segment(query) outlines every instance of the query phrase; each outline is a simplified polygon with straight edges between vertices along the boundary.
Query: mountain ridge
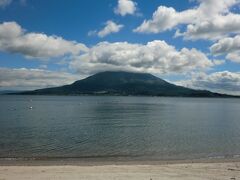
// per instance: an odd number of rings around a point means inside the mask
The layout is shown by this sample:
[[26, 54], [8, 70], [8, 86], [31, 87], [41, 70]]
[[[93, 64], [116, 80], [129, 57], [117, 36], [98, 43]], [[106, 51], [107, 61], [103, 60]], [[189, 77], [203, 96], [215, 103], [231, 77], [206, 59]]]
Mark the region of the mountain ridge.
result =
[[235, 97], [235, 96], [217, 93], [205, 90], [197, 90], [175, 85], [168, 82], [151, 74], [147, 73], [142, 73], [119, 71], [105, 71], [93, 75], [81, 80], [76, 81], [70, 85], [66, 85], [58, 87], [39, 89], [32, 91], [27, 91], [16, 94], [31, 95], [120, 95], [127, 96], [131, 95], [140, 96], [162, 96], [185, 97]]

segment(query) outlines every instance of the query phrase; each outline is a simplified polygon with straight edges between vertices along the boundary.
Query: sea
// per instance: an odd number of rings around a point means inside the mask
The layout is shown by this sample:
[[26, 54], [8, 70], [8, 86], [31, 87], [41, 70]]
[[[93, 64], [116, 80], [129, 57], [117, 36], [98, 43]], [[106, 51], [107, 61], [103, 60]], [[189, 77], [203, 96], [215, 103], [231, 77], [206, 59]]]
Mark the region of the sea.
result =
[[230, 98], [176, 98], [168, 97], [96, 96], [33, 96], [11, 95], [0, 95], [0, 158], [82, 158], [91, 158], [102, 159], [113, 158], [125, 160], [183, 160], [217, 158], [240, 158], [240, 99]]

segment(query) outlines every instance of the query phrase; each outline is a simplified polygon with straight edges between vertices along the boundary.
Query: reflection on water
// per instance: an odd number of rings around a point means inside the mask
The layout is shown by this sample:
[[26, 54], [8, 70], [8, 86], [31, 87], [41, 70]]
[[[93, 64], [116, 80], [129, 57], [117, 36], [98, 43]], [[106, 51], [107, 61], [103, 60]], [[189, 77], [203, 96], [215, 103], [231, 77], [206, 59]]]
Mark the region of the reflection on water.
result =
[[55, 96], [0, 96], [0, 157], [113, 157], [135, 157], [153, 159], [170, 159], [203, 158], [214, 156], [231, 156], [240, 154], [240, 99], [176, 98], [146, 97], [121, 97]]

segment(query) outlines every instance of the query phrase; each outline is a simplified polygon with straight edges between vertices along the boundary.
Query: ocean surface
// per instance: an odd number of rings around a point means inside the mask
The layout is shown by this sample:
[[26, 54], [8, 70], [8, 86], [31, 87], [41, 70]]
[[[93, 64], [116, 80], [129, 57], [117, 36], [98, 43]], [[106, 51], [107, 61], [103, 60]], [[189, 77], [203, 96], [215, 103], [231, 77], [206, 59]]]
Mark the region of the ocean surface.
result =
[[240, 99], [184, 98], [142, 97], [78, 96], [7, 96], [2, 95], [0, 98], [0, 158], [107, 158], [111, 157], [131, 159], [162, 160], [173, 160], [207, 158], [236, 157], [240, 157]]

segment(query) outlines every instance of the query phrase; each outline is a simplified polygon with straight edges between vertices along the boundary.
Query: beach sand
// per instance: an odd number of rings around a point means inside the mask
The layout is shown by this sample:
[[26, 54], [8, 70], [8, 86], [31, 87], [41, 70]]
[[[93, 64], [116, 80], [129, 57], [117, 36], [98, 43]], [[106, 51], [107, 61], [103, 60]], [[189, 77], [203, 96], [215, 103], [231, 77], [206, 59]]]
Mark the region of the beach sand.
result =
[[169, 164], [157, 164], [139, 165], [135, 164], [121, 165], [57, 165], [22, 165], [18, 166], [8, 165], [0, 165], [0, 180], [29, 180], [27, 179], [36, 180], [56, 180], [54, 179], [67, 180], [240, 180], [240, 162], [231, 162], [211, 163], [191, 163]]

